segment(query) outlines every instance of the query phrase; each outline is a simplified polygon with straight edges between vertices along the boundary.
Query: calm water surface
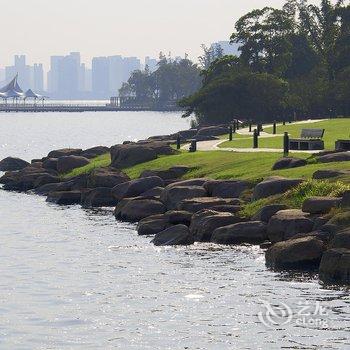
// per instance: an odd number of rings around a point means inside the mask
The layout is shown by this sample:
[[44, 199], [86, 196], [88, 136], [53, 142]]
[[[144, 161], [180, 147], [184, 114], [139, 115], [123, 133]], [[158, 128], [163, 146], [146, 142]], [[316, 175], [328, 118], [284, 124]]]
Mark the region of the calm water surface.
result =
[[[149, 243], [150, 238], [137, 236], [134, 225], [114, 221], [111, 210], [83, 210], [79, 206], [61, 207], [46, 203], [44, 197], [0, 191], [0, 349], [56, 349], [258, 349], [349, 349], [350, 311], [349, 291], [343, 288], [324, 288], [318, 283], [317, 276], [271, 272], [265, 268], [263, 251], [256, 247], [223, 247], [204, 244], [198, 244], [188, 248], [157, 248]], [[88, 147], [100, 144], [111, 145], [126, 140], [140, 139], [152, 135], [172, 132], [188, 127], [188, 121], [180, 118], [178, 114], [121, 112], [116, 113], [50, 114], [0, 114], [0, 158], [13, 155], [29, 159], [45, 155], [50, 150], [61, 147]], [[278, 317], [278, 306], [289, 312], [285, 318]], [[265, 302], [271, 305], [271, 312], [266, 314]], [[308, 303], [309, 307], [303, 313], [301, 307]], [[315, 316], [302, 316], [307, 312]]]

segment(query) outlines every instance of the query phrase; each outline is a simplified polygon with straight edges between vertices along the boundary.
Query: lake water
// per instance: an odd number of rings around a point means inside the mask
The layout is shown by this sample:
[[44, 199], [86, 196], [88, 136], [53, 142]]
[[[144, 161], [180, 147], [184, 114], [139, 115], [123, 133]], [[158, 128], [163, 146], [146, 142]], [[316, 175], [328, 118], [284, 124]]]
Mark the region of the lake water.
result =
[[[79, 206], [61, 207], [46, 203], [44, 197], [0, 191], [0, 350], [75, 349], [157, 349], [161, 350], [202, 349], [349, 349], [350, 311], [349, 291], [344, 288], [323, 288], [315, 275], [272, 272], [265, 268], [263, 251], [256, 247], [223, 247], [206, 244], [177, 248], [158, 248], [149, 243], [150, 238], [137, 236], [134, 225], [115, 221], [111, 210], [83, 210]], [[63, 147], [88, 147], [101, 144], [112, 145], [125, 140], [141, 139], [152, 135], [169, 133], [188, 127], [188, 120], [181, 119], [178, 113], [121, 112], [115, 113], [49, 114], [0, 114], [0, 158], [10, 155], [31, 159], [45, 155], [52, 149]], [[279, 317], [283, 311], [286, 317]]]

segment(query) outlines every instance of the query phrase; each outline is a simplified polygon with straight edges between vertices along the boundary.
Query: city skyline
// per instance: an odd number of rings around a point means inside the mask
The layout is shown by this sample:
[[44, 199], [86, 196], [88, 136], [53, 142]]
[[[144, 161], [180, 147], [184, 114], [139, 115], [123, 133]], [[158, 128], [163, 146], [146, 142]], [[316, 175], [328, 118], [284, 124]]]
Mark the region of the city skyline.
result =
[[[134, 56], [128, 57], [124, 57], [121, 55], [99, 56], [92, 58], [91, 62], [83, 62], [81, 56], [81, 52], [71, 52], [64, 55], [56, 55], [50, 56], [50, 63], [48, 68], [44, 70], [43, 63], [37, 62], [32, 65], [28, 64], [28, 58], [25, 54], [13, 56], [13, 64], [5, 67], [0, 67], [0, 84], [4, 84], [10, 81], [17, 73], [19, 83], [26, 90], [30, 88], [40, 93], [44, 93], [53, 98], [60, 99], [104, 99], [109, 97], [118, 95], [118, 91], [129, 78], [133, 71], [145, 69], [146, 65], [151, 72], [157, 69], [158, 58], [147, 56], [143, 59]], [[239, 54], [237, 44], [232, 45], [227, 41], [219, 41], [211, 44], [212, 47], [221, 46], [224, 54]], [[173, 59], [178, 59], [182, 57], [173, 57]]]
[[[281, 7], [285, 0], [251, 0], [247, 2], [237, 2], [229, 0], [220, 0], [215, 2], [211, 0], [179, 0], [175, 2], [167, 0], [155, 0], [151, 3], [132, 0], [125, 2], [117, 0], [103, 0], [87, 4], [82, 0], [69, 1], [65, 0], [56, 3], [43, 0], [35, 0], [29, 1], [17, 0], [18, 6], [3, 6], [1, 25], [4, 32], [6, 28], [11, 28], [11, 35], [2, 37], [2, 44], [0, 48], [0, 66], [6, 66], [12, 64], [12, 57], [16, 54], [25, 54], [30, 58], [29, 63], [42, 62], [46, 70], [48, 66], [51, 55], [63, 55], [67, 52], [81, 51], [82, 61], [91, 61], [93, 56], [106, 56], [116, 53], [126, 57], [131, 56], [143, 57], [148, 56], [156, 58], [161, 50], [166, 53], [171, 52], [173, 56], [183, 56], [186, 52], [192, 60], [196, 60], [201, 51], [200, 45], [223, 40], [228, 40], [237, 19], [248, 11], [265, 6], [274, 6]], [[220, 26], [217, 22], [215, 18], [220, 18]]]

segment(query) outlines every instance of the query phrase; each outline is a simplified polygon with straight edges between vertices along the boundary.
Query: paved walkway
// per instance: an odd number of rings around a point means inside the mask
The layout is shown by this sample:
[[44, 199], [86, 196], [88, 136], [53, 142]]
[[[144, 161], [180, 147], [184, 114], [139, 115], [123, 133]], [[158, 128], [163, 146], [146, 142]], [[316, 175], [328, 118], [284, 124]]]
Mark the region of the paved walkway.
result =
[[[201, 141], [197, 142], [197, 151], [211, 151], [215, 150], [235, 152], [248, 153], [268, 152], [271, 153], [282, 153], [284, 149], [264, 148], [220, 148], [219, 145], [229, 140], [211, 140], [209, 141]], [[254, 132], [249, 132], [249, 127], [237, 130], [238, 135], [246, 135], [248, 138], [241, 138], [239, 140], [250, 139]], [[294, 122], [291, 124], [285, 124], [287, 125], [304, 124], [309, 123], [313, 123], [320, 122], [326, 119], [320, 119], [318, 120], [307, 120], [298, 122]], [[280, 137], [284, 134], [277, 134], [275, 135], [264, 132], [261, 132], [259, 138], [265, 138]], [[290, 153], [311, 153], [309, 154], [318, 153], [321, 151], [294, 151], [294, 150]], [[182, 146], [182, 149], [189, 150], [189, 144], [185, 144], [187, 145]], [[272, 127], [274, 124], [264, 125], [264, 128]], [[279, 126], [283, 125], [282, 123], [277, 125]]]

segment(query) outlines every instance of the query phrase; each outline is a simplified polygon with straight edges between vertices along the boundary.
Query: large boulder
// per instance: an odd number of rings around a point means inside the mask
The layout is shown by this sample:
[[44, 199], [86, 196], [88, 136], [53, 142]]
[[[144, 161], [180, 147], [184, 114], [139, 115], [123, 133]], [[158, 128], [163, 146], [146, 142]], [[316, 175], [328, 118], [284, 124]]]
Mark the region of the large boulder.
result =
[[112, 188], [112, 192], [115, 197], [119, 200], [126, 198], [136, 197], [149, 190], [153, 189], [157, 187], [163, 187], [164, 183], [162, 179], [156, 176], [151, 176], [153, 177], [141, 178], [121, 183]]
[[121, 200], [116, 207], [115, 211], [115, 215], [117, 219], [133, 222], [139, 221], [149, 216], [160, 214], [164, 214], [166, 211], [166, 207], [159, 201], [151, 197], [149, 198], [138, 197], [136, 198], [129, 198]]
[[350, 172], [345, 170], [326, 169], [322, 169], [324, 170], [317, 170], [313, 175], [313, 179], [318, 179], [318, 180], [322, 179], [326, 179], [333, 178], [344, 175], [350, 175]]
[[240, 180], [210, 180], [204, 184], [204, 188], [208, 191], [209, 196], [215, 197], [226, 198], [239, 198], [243, 191], [244, 191], [250, 187], [249, 182]]
[[54, 203], [60, 205], [67, 205], [80, 204], [81, 200], [81, 191], [64, 191], [60, 192], [50, 192], [46, 200], [48, 202]]
[[98, 187], [100, 188], [95, 188], [82, 194], [81, 201], [82, 206], [86, 208], [95, 207], [111, 207], [116, 206], [118, 202], [117, 200], [113, 195], [110, 188], [106, 187]]
[[204, 127], [199, 129], [196, 135], [197, 136], [218, 136], [226, 134], [228, 134], [228, 127], [220, 126], [211, 126], [207, 127]]
[[192, 213], [191, 213], [187, 211], [176, 210], [173, 210], [166, 212], [164, 215], [167, 219], [169, 223], [173, 225], [182, 224], [188, 226], [190, 226], [191, 221], [192, 217]]
[[182, 201], [178, 203], [177, 208], [178, 210], [182, 210], [194, 213], [204, 209], [209, 209], [216, 206], [223, 205], [239, 205], [241, 200], [237, 199], [227, 199], [211, 197], [201, 197], [199, 198], [194, 198], [182, 200]]
[[292, 168], [301, 167], [307, 165], [307, 161], [304, 159], [289, 157], [285, 157], [280, 159], [273, 165], [273, 166], [272, 170], [276, 170]]
[[137, 231], [139, 235], [154, 235], [160, 232], [161, 232], [170, 226], [168, 218], [163, 214], [157, 214], [159, 215], [155, 215], [147, 217], [138, 222]]
[[90, 162], [87, 158], [79, 156], [71, 155], [69, 156], [65, 156], [58, 158], [57, 165], [57, 171], [60, 173], [67, 173], [76, 168], [78, 168], [86, 165]]
[[208, 196], [206, 190], [201, 186], [185, 186], [173, 184], [166, 187], [163, 192], [161, 196], [161, 201], [164, 203], [168, 210], [176, 209], [180, 202], [186, 199], [204, 197]]
[[51, 192], [57, 192], [59, 191], [61, 187], [61, 183], [50, 183], [41, 186], [34, 189], [33, 192], [38, 195], [42, 195], [46, 196]]
[[181, 178], [183, 176], [188, 172], [192, 169], [191, 168], [186, 166], [176, 166], [170, 168], [166, 170], [146, 170], [142, 172], [140, 177], [144, 177], [157, 176], [163, 179], [164, 180], [168, 180]]
[[187, 226], [183, 225], [176, 225], [171, 227], [170, 227], [159, 233], [158, 233], [152, 241], [156, 246], [165, 246], [186, 245], [190, 245], [194, 243], [194, 239]]
[[143, 143], [137, 144], [133, 143], [113, 146], [110, 151], [111, 153], [111, 165], [116, 168], [121, 168], [130, 167], [137, 164], [149, 161], [155, 159], [160, 155], [167, 155], [174, 154], [175, 150], [165, 142], [149, 142], [147, 143]]
[[210, 208], [211, 209], [218, 212], [227, 212], [233, 214], [239, 213], [238, 212], [242, 209], [241, 205], [216, 205]]
[[320, 263], [322, 255], [326, 248], [323, 241], [311, 236], [293, 239], [292, 239], [274, 244], [273, 246], [266, 251], [266, 265], [273, 268], [303, 268], [301, 269], [318, 267]]
[[34, 193], [41, 195], [46, 195], [50, 193], [51, 192], [59, 192], [80, 191], [85, 190], [87, 186], [86, 187], [87, 179], [87, 175], [83, 174], [65, 181], [57, 183], [51, 183], [43, 185], [39, 187], [35, 187]]
[[91, 159], [99, 156], [105, 154], [109, 153], [110, 149], [108, 147], [104, 146], [96, 146], [82, 151], [80, 155], [89, 159]]
[[262, 243], [267, 240], [267, 235], [266, 224], [260, 221], [253, 221], [249, 222], [243, 222], [230, 225], [219, 228], [214, 231], [211, 238], [211, 242], [222, 244], [238, 244], [245, 243], [258, 244]]
[[78, 149], [64, 148], [66, 149], [61, 149], [50, 151], [47, 157], [48, 158], [58, 158], [66, 156], [72, 156], [70, 155], [78, 156], [82, 153], [82, 149]]
[[303, 202], [302, 211], [307, 213], [314, 214], [326, 214], [330, 212], [333, 208], [335, 208], [339, 207], [341, 200], [341, 198], [329, 197], [312, 197], [308, 198]]
[[35, 183], [40, 177], [53, 175], [54, 177], [58, 173], [51, 172], [47, 172], [45, 169], [32, 167], [27, 167], [19, 171], [7, 172], [1, 177], [0, 182], [4, 184], [3, 189], [13, 191], [27, 191], [35, 188]]
[[58, 176], [52, 175], [47, 173], [42, 175], [37, 178], [36, 179], [34, 183], [34, 188], [38, 188], [44, 185], [51, 184], [55, 184], [60, 182], [60, 178]]
[[140, 194], [141, 197], [156, 197], [160, 198], [164, 190], [164, 187], [154, 187], [154, 188], [147, 190], [147, 191]]
[[301, 179], [291, 179], [275, 176], [277, 177], [271, 177], [261, 182], [255, 186], [253, 196], [254, 200], [256, 200], [274, 195], [283, 193], [298, 185], [304, 181]]
[[336, 283], [340, 284], [349, 285], [350, 283], [350, 249], [340, 248], [336, 248], [328, 250], [323, 254], [320, 265], [319, 272], [319, 276], [321, 280], [327, 283]]
[[253, 221], [262, 221], [266, 223], [268, 223], [272, 216], [278, 212], [279, 211], [288, 209], [286, 205], [278, 204], [271, 204], [273, 205], [268, 205], [261, 208], [252, 218]]
[[268, 235], [270, 240], [274, 243], [287, 240], [300, 233], [307, 233], [312, 231], [314, 224], [313, 220], [309, 216], [309, 215], [297, 209], [281, 210], [274, 215], [273, 215], [269, 221], [268, 226]]
[[14, 171], [21, 170], [26, 167], [30, 165], [28, 162], [19, 158], [8, 157], [0, 161], [0, 171]]
[[226, 226], [240, 222], [243, 219], [230, 213], [224, 212], [217, 212], [208, 210], [204, 210], [199, 212], [193, 216], [191, 221], [190, 230], [194, 237], [195, 241], [208, 242], [210, 241], [213, 233], [216, 229], [221, 227]]
[[340, 162], [346, 161], [350, 161], [350, 152], [339, 152], [335, 153], [332, 153], [323, 155], [316, 157], [316, 160], [321, 163]]
[[124, 183], [130, 180], [128, 176], [119, 170], [112, 168], [99, 168], [92, 171], [89, 175], [87, 181], [87, 187], [92, 188], [105, 187], [112, 188], [119, 184]]
[[51, 169], [57, 171], [57, 168], [58, 158], [46, 158], [42, 163], [42, 167], [46, 169]]
[[330, 245], [331, 248], [343, 248], [350, 249], [350, 227], [347, 228], [336, 233]]

